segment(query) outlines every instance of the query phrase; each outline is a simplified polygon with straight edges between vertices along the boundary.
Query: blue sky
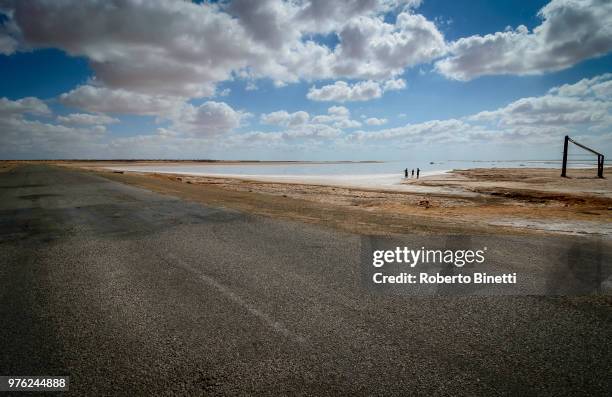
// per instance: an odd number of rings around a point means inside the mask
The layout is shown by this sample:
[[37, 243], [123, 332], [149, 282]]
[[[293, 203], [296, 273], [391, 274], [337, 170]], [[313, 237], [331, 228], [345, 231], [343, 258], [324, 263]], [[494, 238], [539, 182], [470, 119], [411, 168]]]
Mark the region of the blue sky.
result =
[[[151, 1], [146, 7], [136, 2], [116, 3], [125, 9], [108, 11], [103, 2], [36, 1], [0, 3], [0, 76], [1, 158], [190, 158], [304, 160], [365, 159], [546, 159], [558, 157], [562, 136], [568, 133], [604, 151], [612, 149], [610, 104], [612, 89], [612, 5], [601, 1], [397, 1], [352, 0], [324, 4], [305, 2], [261, 1], [258, 6], [242, 1], [214, 4]], [[158, 28], [160, 21], [168, 21], [168, 27]]]

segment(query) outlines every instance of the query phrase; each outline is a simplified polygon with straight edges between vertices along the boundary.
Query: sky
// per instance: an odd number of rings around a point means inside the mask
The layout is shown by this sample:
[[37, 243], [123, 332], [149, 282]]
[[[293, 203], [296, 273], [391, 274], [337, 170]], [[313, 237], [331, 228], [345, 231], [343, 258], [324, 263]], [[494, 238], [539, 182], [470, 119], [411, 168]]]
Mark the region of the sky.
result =
[[612, 156], [612, 2], [608, 0], [496, 1], [474, 0], [291, 0], [195, 2], [174, 0], [0, 0], [0, 159], [116, 159], [121, 158], [299, 160], [461, 160], [560, 159], [565, 134]]

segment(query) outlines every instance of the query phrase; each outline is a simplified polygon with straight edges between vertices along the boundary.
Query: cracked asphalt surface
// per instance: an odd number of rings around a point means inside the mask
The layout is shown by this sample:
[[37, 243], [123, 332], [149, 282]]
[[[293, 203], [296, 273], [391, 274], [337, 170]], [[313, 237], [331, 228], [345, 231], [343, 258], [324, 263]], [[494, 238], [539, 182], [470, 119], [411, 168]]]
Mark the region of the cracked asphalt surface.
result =
[[[363, 237], [313, 225], [254, 216], [222, 208], [214, 208], [110, 181], [87, 173], [41, 165], [25, 165], [0, 175], [0, 375], [70, 375], [70, 395], [287, 395], [608, 395], [612, 387], [612, 310], [608, 304], [598, 305], [571, 298], [510, 296], [423, 297], [373, 294], [363, 289], [360, 279], [360, 246]], [[537, 237], [523, 236], [524, 250], [498, 247], [517, 261], [527, 260], [529, 244], [537, 244]]]

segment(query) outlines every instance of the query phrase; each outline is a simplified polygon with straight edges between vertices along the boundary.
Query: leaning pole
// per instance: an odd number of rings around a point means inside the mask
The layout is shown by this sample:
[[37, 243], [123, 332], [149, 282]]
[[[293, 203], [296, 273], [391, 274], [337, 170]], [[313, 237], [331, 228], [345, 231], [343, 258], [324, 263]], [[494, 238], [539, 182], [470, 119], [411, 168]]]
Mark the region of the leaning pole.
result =
[[561, 177], [566, 177], [567, 164], [568, 150], [569, 136], [566, 135], [564, 139], [564, 148], [563, 155], [562, 168]]

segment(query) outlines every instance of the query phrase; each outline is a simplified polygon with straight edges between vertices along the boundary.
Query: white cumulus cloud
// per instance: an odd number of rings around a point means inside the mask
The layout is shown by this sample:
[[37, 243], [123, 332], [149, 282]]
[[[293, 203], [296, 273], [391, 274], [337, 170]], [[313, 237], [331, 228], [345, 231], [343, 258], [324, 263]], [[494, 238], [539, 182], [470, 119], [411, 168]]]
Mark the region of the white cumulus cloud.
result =
[[361, 126], [361, 123], [358, 121], [350, 118], [350, 113], [349, 109], [343, 106], [331, 106], [328, 110], [326, 115], [318, 115], [312, 118], [312, 122], [316, 124], [328, 124], [332, 125], [336, 128], [346, 129], [349, 128], [355, 128]]
[[338, 81], [333, 84], [320, 87], [321, 88], [311, 87], [306, 98], [317, 101], [333, 101], [337, 102], [358, 101], [365, 101], [382, 97], [384, 91], [399, 90], [404, 89], [406, 85], [403, 79], [387, 80], [383, 84], [373, 81], [362, 81], [351, 85], [343, 81]]
[[179, 131], [188, 133], [199, 136], [205, 136], [216, 135], [229, 132], [241, 125], [241, 120], [246, 116], [243, 112], [235, 110], [227, 104], [223, 102], [208, 101], [198, 106], [188, 104], [183, 107], [174, 119], [174, 128]]
[[[347, 2], [262, 0], [255, 3], [242, 0], [221, 3], [205, 2], [201, 4], [183, 0], [119, 1], [95, 0], [73, 2], [50, 0], [5, 0], [1, 3], [6, 9], [21, 49], [56, 48], [87, 59], [99, 85], [115, 90], [123, 90], [140, 94], [195, 98], [213, 96], [218, 83], [240, 76], [248, 80], [268, 78], [280, 85], [303, 80], [337, 79], [386, 80], [403, 73], [405, 68], [434, 59], [446, 51], [445, 39], [433, 23], [410, 8], [419, 5], [417, 1], [406, 2], [383, 0], [351, 0]], [[336, 34], [340, 43], [335, 48], [313, 39], [313, 34]], [[3, 36], [2, 52], [14, 52], [14, 40]], [[393, 22], [385, 22], [384, 14], [396, 9], [399, 13]]]
[[161, 116], [175, 112], [180, 107], [184, 104], [185, 98], [159, 95], [151, 95], [132, 92], [120, 89], [111, 89], [103, 87], [98, 87], [90, 85], [83, 85], [59, 96], [60, 102], [66, 106], [80, 109], [92, 112], [130, 114], [142, 115]]
[[366, 120], [366, 124], [372, 126], [378, 126], [386, 124], [388, 121], [387, 119], [383, 118], [369, 118], [367, 119]]
[[543, 22], [531, 32], [523, 24], [515, 29], [483, 36], [477, 35], [459, 39], [450, 45], [451, 56], [436, 63], [436, 69], [444, 75], [457, 80], [469, 80], [482, 75], [513, 74], [520, 75], [539, 74], [544, 72], [565, 69], [583, 60], [606, 54], [612, 50], [612, 2], [605, 0], [553, 0], [538, 12]]
[[57, 119], [60, 123], [67, 125], [99, 125], [110, 124], [119, 122], [119, 120], [103, 114], [93, 114], [77, 113], [73, 113], [65, 116], [58, 116]]
[[552, 89], [547, 94], [536, 97], [521, 98], [495, 110], [481, 112], [459, 119], [435, 120], [372, 131], [356, 131], [349, 134], [346, 139], [351, 142], [365, 142], [388, 141], [398, 146], [432, 142], [438, 143], [451, 142], [463, 143], [490, 142], [494, 141], [517, 144], [560, 144], [564, 135], [568, 134], [598, 145], [609, 144], [612, 127], [612, 99], [610, 87], [612, 87], [612, 74], [604, 74], [570, 84], [566, 84]]
[[[77, 152], [84, 156], [94, 156], [97, 146], [106, 133], [105, 127], [101, 125], [84, 128], [80, 128], [47, 122], [52, 113], [45, 103], [36, 98], [29, 97], [16, 100], [10, 100], [6, 98], [0, 98], [0, 151], [0, 156], [5, 159], [20, 158], [42, 158], [73, 157]], [[44, 121], [32, 119], [36, 117], [44, 119]]]
[[304, 111], [298, 111], [293, 113], [289, 113], [286, 111], [283, 110], [261, 115], [261, 122], [265, 124], [278, 125], [280, 126], [291, 127], [302, 125], [308, 122], [309, 118], [309, 114]]
[[17, 41], [10, 36], [6, 35], [1, 32], [0, 33], [0, 55], [10, 55], [16, 51], [17, 47]]
[[37, 98], [31, 97], [27, 97], [17, 100], [10, 100], [6, 98], [0, 98], [0, 116], [7, 117], [5, 116], [10, 116], [26, 114], [41, 115], [50, 115], [51, 111], [45, 103]]

